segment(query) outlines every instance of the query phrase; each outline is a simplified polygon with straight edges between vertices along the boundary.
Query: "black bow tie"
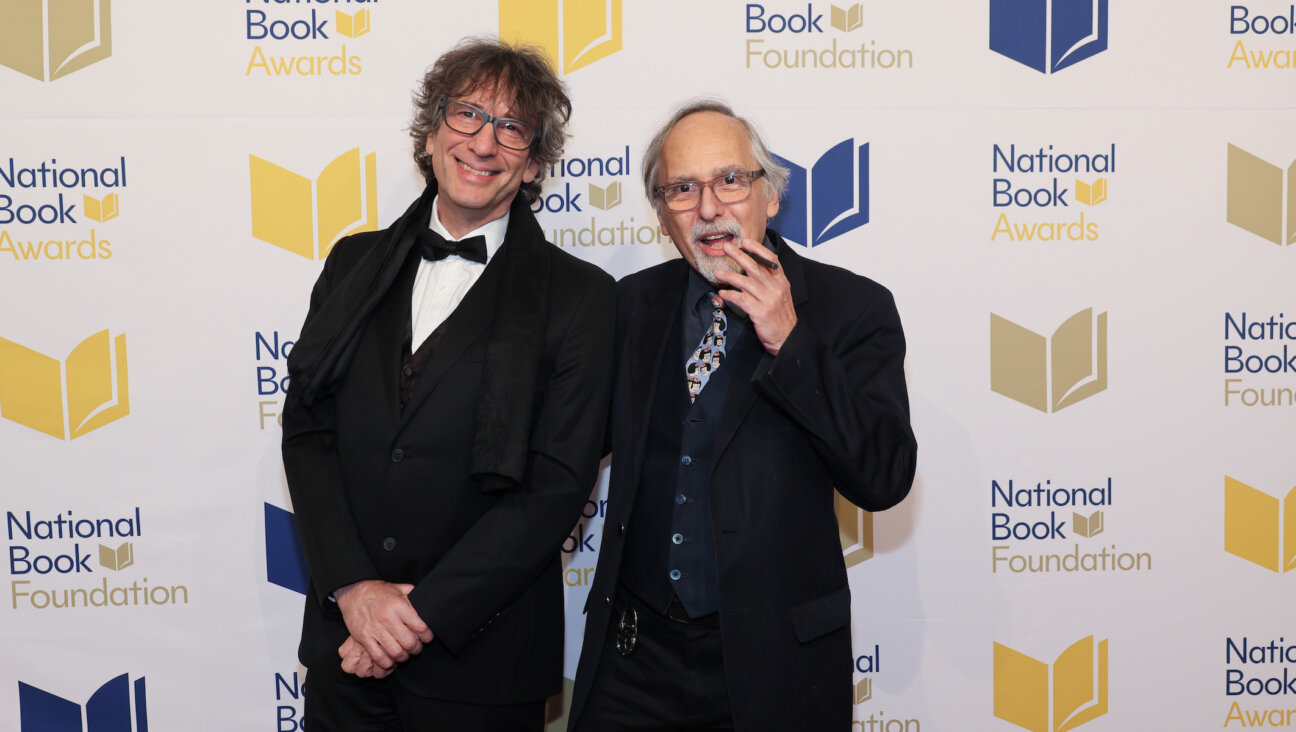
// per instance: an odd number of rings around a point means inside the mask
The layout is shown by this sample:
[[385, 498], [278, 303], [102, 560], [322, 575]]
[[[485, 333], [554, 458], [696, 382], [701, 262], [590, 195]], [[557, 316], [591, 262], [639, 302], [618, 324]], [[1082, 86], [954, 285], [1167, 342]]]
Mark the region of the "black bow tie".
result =
[[423, 258], [430, 261], [438, 261], [452, 255], [457, 255], [465, 259], [482, 264], [487, 264], [486, 244], [484, 236], [480, 235], [469, 237], [460, 241], [448, 241], [440, 234], [430, 229], [423, 229], [419, 235], [419, 243]]

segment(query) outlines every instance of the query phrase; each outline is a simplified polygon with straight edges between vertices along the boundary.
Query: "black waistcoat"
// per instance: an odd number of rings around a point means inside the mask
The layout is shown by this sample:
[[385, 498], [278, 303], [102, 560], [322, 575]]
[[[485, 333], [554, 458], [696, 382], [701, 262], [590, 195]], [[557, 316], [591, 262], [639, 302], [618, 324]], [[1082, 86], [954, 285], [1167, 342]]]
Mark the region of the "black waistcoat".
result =
[[[636, 496], [620, 577], [624, 585], [651, 606], [663, 612], [677, 595], [689, 616], [698, 617], [718, 611], [718, 588], [710, 503], [710, 476], [719, 421], [734, 367], [716, 369], [695, 402], [689, 403], [683, 362], [676, 362], [675, 355], [682, 352], [682, 325], [677, 317], [666, 349], [667, 359], [660, 370], [648, 432], [643, 472]], [[735, 352], [737, 344], [731, 337], [728, 348]]]

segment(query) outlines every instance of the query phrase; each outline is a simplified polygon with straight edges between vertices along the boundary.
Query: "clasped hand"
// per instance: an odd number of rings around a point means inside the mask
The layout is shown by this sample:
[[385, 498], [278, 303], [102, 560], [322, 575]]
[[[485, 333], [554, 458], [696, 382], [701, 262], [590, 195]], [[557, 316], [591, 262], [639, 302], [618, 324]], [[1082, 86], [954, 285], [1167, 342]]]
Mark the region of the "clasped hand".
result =
[[338, 649], [342, 670], [361, 677], [382, 678], [390, 674], [398, 664], [421, 652], [424, 645], [432, 641], [434, 635], [417, 613], [407, 597], [414, 585], [383, 582], [379, 580], [365, 580], [339, 589], [333, 593], [351, 636]]

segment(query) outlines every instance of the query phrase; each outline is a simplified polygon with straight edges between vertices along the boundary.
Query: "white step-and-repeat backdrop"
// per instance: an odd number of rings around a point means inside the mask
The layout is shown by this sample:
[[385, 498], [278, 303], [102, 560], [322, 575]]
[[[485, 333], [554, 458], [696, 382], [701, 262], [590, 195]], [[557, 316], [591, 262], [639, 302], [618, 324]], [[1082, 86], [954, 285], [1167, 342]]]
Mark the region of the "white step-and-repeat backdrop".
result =
[[[799, 173], [777, 225], [808, 256], [864, 273], [893, 289], [907, 330], [910, 395], [922, 455], [913, 493], [900, 507], [875, 515], [840, 507], [854, 601], [856, 728], [868, 732], [995, 730], [1193, 730], [1296, 727], [1296, 590], [1286, 571], [1296, 565], [1296, 408], [1296, 251], [1296, 11], [1289, 1], [1013, 0], [720, 1], [536, 0], [460, 3], [389, 0], [227, 0], [199, 3], [2, 0], [0, 13], [0, 363], [0, 489], [5, 561], [0, 598], [0, 730], [298, 730], [305, 684], [295, 653], [304, 583], [278, 451], [286, 363], [324, 254], [339, 236], [388, 224], [421, 190], [406, 131], [413, 87], [431, 61], [465, 35], [495, 35], [542, 44], [569, 83], [575, 107], [571, 139], [536, 208], [552, 242], [621, 276], [675, 255], [638, 185], [646, 137], [678, 101], [718, 94], [760, 125], [772, 149]], [[567, 676], [575, 673], [584, 598], [598, 554], [605, 504], [598, 486], [563, 547], [568, 615]]]

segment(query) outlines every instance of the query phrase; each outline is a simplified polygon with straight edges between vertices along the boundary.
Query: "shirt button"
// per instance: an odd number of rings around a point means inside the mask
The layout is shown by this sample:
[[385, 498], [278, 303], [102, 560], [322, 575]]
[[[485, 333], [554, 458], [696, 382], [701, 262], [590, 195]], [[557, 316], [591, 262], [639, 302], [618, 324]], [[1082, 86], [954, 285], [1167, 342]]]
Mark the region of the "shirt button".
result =
[[679, 505], [683, 505], [687, 500], [685, 495], [681, 493], [675, 496], [675, 503]]
[[392, 537], [388, 537], [382, 540], [382, 548], [386, 551], [393, 551], [396, 546], [396, 540]]
[[671, 580], [678, 580], [681, 578], [682, 574], [678, 569], [674, 569], [669, 572], [669, 576]]
[[401, 462], [404, 457], [404, 453], [402, 449], [398, 448], [392, 452], [391, 456], [392, 462]]
[[683, 543], [684, 539], [683, 535], [679, 533], [675, 533], [671, 538], [672, 543], [678, 545]]
[[682, 465], [687, 466], [691, 465], [692, 461], [690, 456], [684, 455], [680, 461]]

